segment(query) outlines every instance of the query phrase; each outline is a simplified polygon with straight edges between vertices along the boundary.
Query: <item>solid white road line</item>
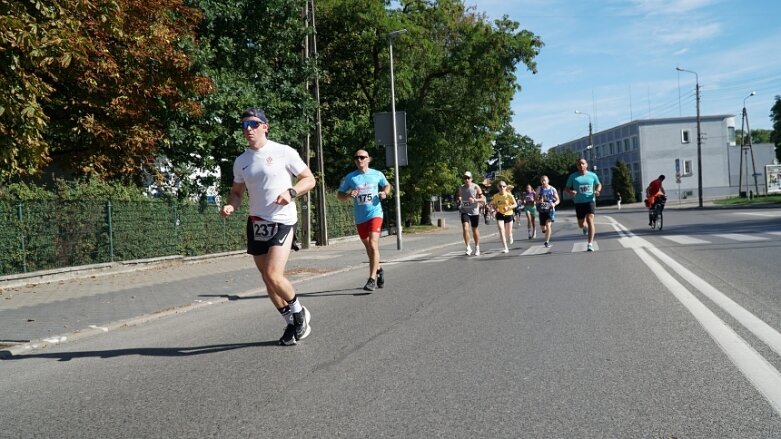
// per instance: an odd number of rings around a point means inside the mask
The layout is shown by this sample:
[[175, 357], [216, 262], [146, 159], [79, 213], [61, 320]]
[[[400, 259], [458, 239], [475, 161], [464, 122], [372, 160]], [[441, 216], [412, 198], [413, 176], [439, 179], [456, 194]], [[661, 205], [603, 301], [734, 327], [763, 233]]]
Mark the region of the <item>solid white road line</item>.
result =
[[647, 241], [635, 235], [615, 220], [612, 227], [623, 237], [618, 240], [627, 248], [631, 248], [667, 288], [691, 313], [743, 374], [768, 401], [777, 413], [781, 415], [781, 374], [773, 366], [742, 338], [692, 294], [688, 289], [674, 278], [650, 253], [656, 257], [711, 300], [727, 312], [769, 346], [777, 353], [781, 350], [781, 335], [774, 329], [746, 310]]
[[650, 252], [679, 275], [686, 281], [702, 293], [753, 333], [774, 351], [781, 356], [781, 334], [769, 325], [751, 313], [728, 297], [723, 293], [689, 270], [669, 256], [655, 248], [648, 248]]
[[766, 398], [777, 413], [781, 415], [781, 374], [763, 357], [701, 302], [670, 274], [642, 248], [634, 248], [635, 252], [675, 297], [687, 308], [730, 359], [762, 395]]

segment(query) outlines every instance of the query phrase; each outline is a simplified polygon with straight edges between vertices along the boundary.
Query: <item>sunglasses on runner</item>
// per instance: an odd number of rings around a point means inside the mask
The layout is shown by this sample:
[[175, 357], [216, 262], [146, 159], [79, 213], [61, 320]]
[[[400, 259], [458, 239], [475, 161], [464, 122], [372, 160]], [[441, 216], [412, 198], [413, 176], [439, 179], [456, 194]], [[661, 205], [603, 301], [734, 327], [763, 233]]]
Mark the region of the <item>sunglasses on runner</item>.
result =
[[247, 120], [241, 122], [242, 129], [246, 129], [245, 130], [249, 128], [253, 129], [257, 129], [263, 122], [251, 120]]
[[354, 159], [357, 160], [363, 160], [368, 159], [368, 156], [354, 156]]

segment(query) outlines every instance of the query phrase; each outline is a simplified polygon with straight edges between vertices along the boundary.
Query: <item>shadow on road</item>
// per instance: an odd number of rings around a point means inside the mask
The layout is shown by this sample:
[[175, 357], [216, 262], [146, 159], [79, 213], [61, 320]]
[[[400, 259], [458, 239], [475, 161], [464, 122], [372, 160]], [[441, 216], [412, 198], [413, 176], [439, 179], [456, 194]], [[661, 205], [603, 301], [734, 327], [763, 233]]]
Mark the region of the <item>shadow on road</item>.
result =
[[59, 361], [69, 361], [73, 359], [86, 358], [110, 358], [137, 355], [142, 356], [165, 357], [179, 357], [208, 354], [246, 348], [270, 346], [278, 346], [279, 342], [276, 340], [272, 341], [267, 341], [248, 343], [225, 344], [189, 347], [153, 348], [136, 348], [96, 351], [74, 352], [60, 352], [20, 355], [14, 355], [7, 351], [0, 351], [0, 360], [18, 360], [33, 359], [37, 358], [41, 359], [55, 359]]

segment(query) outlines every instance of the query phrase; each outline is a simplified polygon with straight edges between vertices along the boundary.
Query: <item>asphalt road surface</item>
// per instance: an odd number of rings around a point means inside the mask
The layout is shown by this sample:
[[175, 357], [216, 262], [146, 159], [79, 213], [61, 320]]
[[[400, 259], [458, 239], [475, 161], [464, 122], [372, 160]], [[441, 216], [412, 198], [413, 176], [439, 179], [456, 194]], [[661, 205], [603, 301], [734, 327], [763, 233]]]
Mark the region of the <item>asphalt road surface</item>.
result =
[[[601, 210], [598, 217], [597, 252], [589, 253], [571, 212], [560, 212], [551, 250], [525, 238], [525, 225], [515, 229], [516, 240], [508, 254], [502, 254], [495, 235], [484, 240], [482, 256], [464, 256], [462, 242], [420, 254], [383, 253], [387, 286], [369, 295], [360, 289], [367, 273], [362, 268], [297, 284], [298, 293], [312, 314], [312, 335], [295, 347], [276, 346], [284, 326], [263, 293], [92, 337], [0, 360], [0, 437], [141, 438], [421, 437], [596, 438], [781, 438], [781, 303], [779, 265], [781, 258], [781, 209], [729, 210], [666, 210], [664, 231], [649, 231], [642, 210]], [[495, 228], [481, 225], [487, 236]], [[447, 221], [457, 228], [455, 215]]]

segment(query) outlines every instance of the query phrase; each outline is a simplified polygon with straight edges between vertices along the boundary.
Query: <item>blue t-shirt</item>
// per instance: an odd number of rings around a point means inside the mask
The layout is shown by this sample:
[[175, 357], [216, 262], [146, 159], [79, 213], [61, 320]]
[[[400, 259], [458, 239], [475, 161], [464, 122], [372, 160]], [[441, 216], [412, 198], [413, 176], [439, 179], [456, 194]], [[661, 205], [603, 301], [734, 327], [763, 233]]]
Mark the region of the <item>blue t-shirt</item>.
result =
[[358, 195], [354, 199], [354, 211], [356, 224], [361, 224], [373, 218], [378, 217], [383, 218], [383, 213], [379, 196], [379, 190], [389, 184], [383, 173], [379, 171], [369, 168], [365, 173], [358, 170], [353, 171], [344, 178], [337, 190], [342, 193], [349, 193], [354, 189], [358, 191]]
[[575, 190], [576, 194], [574, 200], [575, 203], [588, 203], [596, 201], [594, 191], [597, 185], [601, 184], [597, 174], [587, 170], [585, 175], [581, 175], [580, 172], [576, 172], [570, 175], [566, 183], [566, 187]]

